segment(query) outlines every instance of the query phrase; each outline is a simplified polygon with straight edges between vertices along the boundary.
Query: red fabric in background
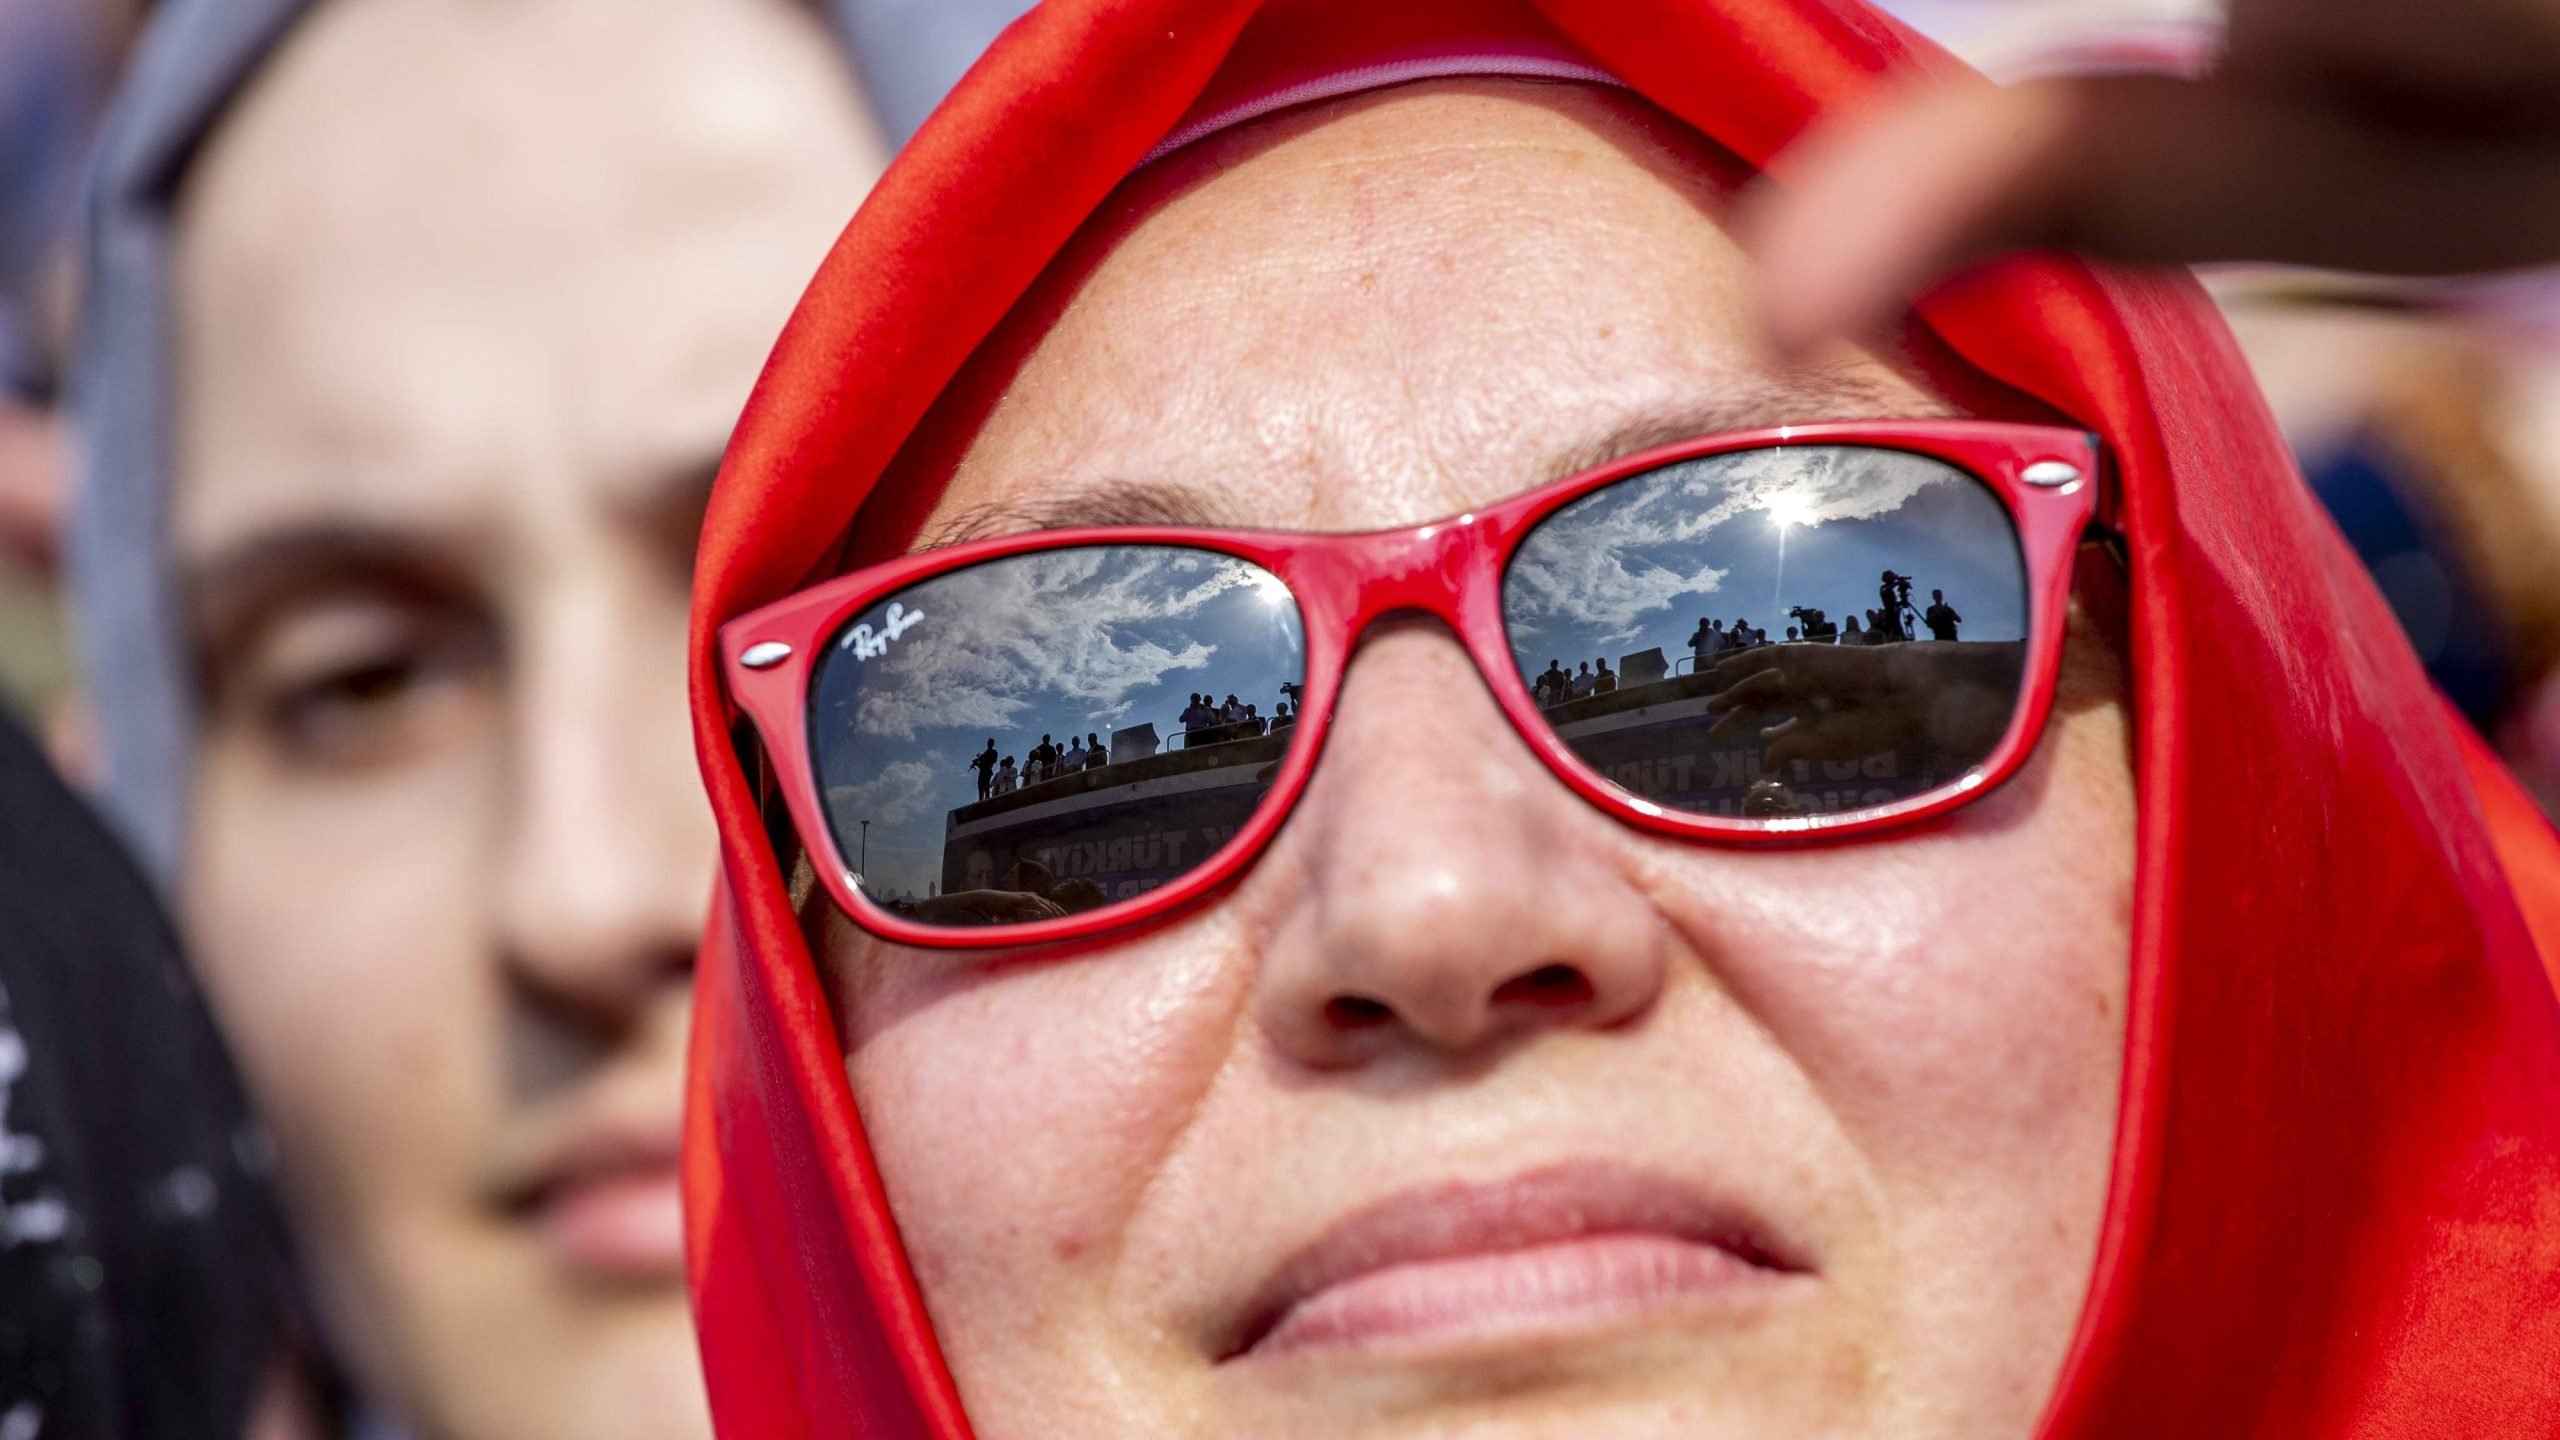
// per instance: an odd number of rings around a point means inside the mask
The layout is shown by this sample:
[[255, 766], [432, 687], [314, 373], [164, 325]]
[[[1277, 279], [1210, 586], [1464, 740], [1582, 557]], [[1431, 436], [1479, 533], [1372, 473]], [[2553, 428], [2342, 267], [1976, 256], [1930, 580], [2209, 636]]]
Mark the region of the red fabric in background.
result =
[[[2309, 498], [2222, 324], [2191, 282], [2016, 261], [1933, 296], [1922, 317], [1965, 360], [2103, 434], [2126, 482], [2140, 830], [2131, 1002], [2117, 1168], [2088, 1307], [2042, 1432], [2050, 1440], [2560, 1435], [2560, 1011], [2517, 898], [2550, 923], [2560, 858], [2487, 775], [2502, 858], [2458, 738], [2370, 585]], [[744, 773], [711, 661], [717, 624], [796, 588], [832, 553], [857, 511], [893, 536], [932, 505], [930, 493], [872, 496], [874, 484], [936, 395], [1080, 224], [1185, 116], [1363, 65], [1478, 49], [1573, 49], [1756, 166], [1812, 125], [1871, 99], [1892, 77], [1953, 62], [1852, 0], [1051, 0], [1007, 35], [891, 170], [809, 288], [741, 422], [705, 529], [692, 648], [697, 740], [722, 833], [726, 893], [702, 956], [686, 1162], [694, 1285], [715, 1412], [724, 1436], [955, 1440], [970, 1433], [890, 1223], [822, 996]]]

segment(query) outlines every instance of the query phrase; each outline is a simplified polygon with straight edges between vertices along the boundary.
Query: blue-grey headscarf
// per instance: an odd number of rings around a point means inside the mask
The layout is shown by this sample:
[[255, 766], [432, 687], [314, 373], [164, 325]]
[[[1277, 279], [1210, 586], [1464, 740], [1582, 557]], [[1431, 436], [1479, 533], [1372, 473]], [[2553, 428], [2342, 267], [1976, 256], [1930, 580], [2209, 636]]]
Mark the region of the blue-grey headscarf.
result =
[[[187, 820], [195, 701], [187, 636], [167, 561], [171, 378], [168, 268], [173, 203], [202, 140], [313, 0], [165, 0], [141, 41], [100, 140], [84, 213], [89, 286], [71, 396], [85, 457], [66, 535], [66, 555], [86, 682], [105, 762], [104, 805], [164, 886], [176, 878]], [[1003, 26], [1030, 7], [1030, 0], [827, 0], [876, 114], [892, 142], [902, 142]]]

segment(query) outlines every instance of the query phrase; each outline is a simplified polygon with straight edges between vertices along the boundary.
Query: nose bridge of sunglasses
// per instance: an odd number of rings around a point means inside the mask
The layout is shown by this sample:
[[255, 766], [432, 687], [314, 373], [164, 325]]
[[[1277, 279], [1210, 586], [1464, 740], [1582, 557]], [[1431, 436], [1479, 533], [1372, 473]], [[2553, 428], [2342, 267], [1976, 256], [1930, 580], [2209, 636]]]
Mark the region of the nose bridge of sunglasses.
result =
[[1440, 618], [1454, 629], [1462, 627], [1462, 607], [1473, 585], [1484, 583], [1483, 568], [1496, 542], [1491, 527], [1472, 512], [1405, 529], [1325, 537], [1301, 550], [1291, 567], [1291, 581], [1314, 616], [1317, 611], [1343, 630], [1345, 643], [1356, 643], [1359, 633], [1385, 616], [1411, 612]]

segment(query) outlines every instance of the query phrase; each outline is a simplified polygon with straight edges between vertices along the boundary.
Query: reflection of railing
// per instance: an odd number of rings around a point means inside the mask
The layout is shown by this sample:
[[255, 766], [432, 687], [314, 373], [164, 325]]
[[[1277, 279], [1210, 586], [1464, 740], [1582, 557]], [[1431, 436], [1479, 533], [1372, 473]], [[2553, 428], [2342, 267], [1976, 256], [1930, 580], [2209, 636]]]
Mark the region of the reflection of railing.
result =
[[[1244, 720], [1186, 729], [1178, 717], [1165, 723], [1179, 739], [1178, 745], [1168, 738], [1162, 748], [1188, 750], [1260, 739], [1286, 732], [1295, 725], [1295, 716], [1254, 716]], [[1051, 772], [1037, 772], [1027, 762], [1019, 771], [1010, 790], [990, 790], [991, 797], [1042, 787], [1091, 771], [1131, 762], [1112, 758], [1108, 748], [1099, 752], [1088, 750], [1086, 759], [1071, 766], [1062, 758]], [[1147, 727], [1150, 738], [1132, 759], [1144, 759], [1158, 753], [1151, 726]], [[1132, 728], [1125, 726], [1114, 731], [1114, 744]], [[1105, 757], [1097, 762], [1090, 757], [1098, 753]]]
[[1277, 733], [1284, 733], [1296, 724], [1296, 715], [1257, 715], [1237, 721], [1223, 721], [1195, 728], [1185, 726], [1178, 716], [1170, 722], [1171, 731], [1180, 737], [1180, 748], [1188, 749], [1261, 738]]
[[1727, 647], [1702, 656], [1693, 652], [1683, 656], [1675, 663], [1672, 673], [1675, 677], [1698, 673], [1701, 669], [1731, 656], [1768, 645], [1795, 643], [1826, 643], [1780, 640], [1759, 642], [1755, 644]]
[[1291, 732], [1285, 728], [1277, 734], [1243, 742], [1187, 748], [1170, 745], [1141, 754], [1136, 752], [1098, 768], [1062, 773], [1050, 779], [1023, 784], [956, 807], [950, 814], [954, 823], [971, 823], [1015, 809], [1097, 794], [1119, 793], [1128, 787], [1172, 776], [1236, 766], [1264, 766], [1286, 753]]
[[1180, 736], [1181, 748], [1190, 749], [1212, 745], [1259, 738], [1271, 733], [1272, 721], [1277, 718], [1257, 716], [1238, 721], [1221, 723], [1193, 728], [1182, 728], [1178, 720], [1174, 722]]

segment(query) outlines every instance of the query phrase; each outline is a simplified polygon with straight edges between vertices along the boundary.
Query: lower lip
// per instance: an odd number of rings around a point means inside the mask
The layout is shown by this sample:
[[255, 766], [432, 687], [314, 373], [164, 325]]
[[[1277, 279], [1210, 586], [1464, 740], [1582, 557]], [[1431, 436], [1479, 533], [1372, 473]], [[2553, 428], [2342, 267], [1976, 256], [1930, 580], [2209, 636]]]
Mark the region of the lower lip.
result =
[[1708, 1300], [1729, 1300], [1782, 1277], [1720, 1248], [1657, 1234], [1596, 1235], [1526, 1249], [1391, 1266], [1328, 1287], [1295, 1306], [1246, 1354], [1258, 1357], [1329, 1348], [1382, 1348], [1449, 1344], [1617, 1323]]
[[539, 1229], [550, 1246], [574, 1268], [600, 1279], [656, 1283], [682, 1277], [684, 1229], [678, 1173], [671, 1167], [597, 1178], [567, 1185], [550, 1195], [537, 1212]]

